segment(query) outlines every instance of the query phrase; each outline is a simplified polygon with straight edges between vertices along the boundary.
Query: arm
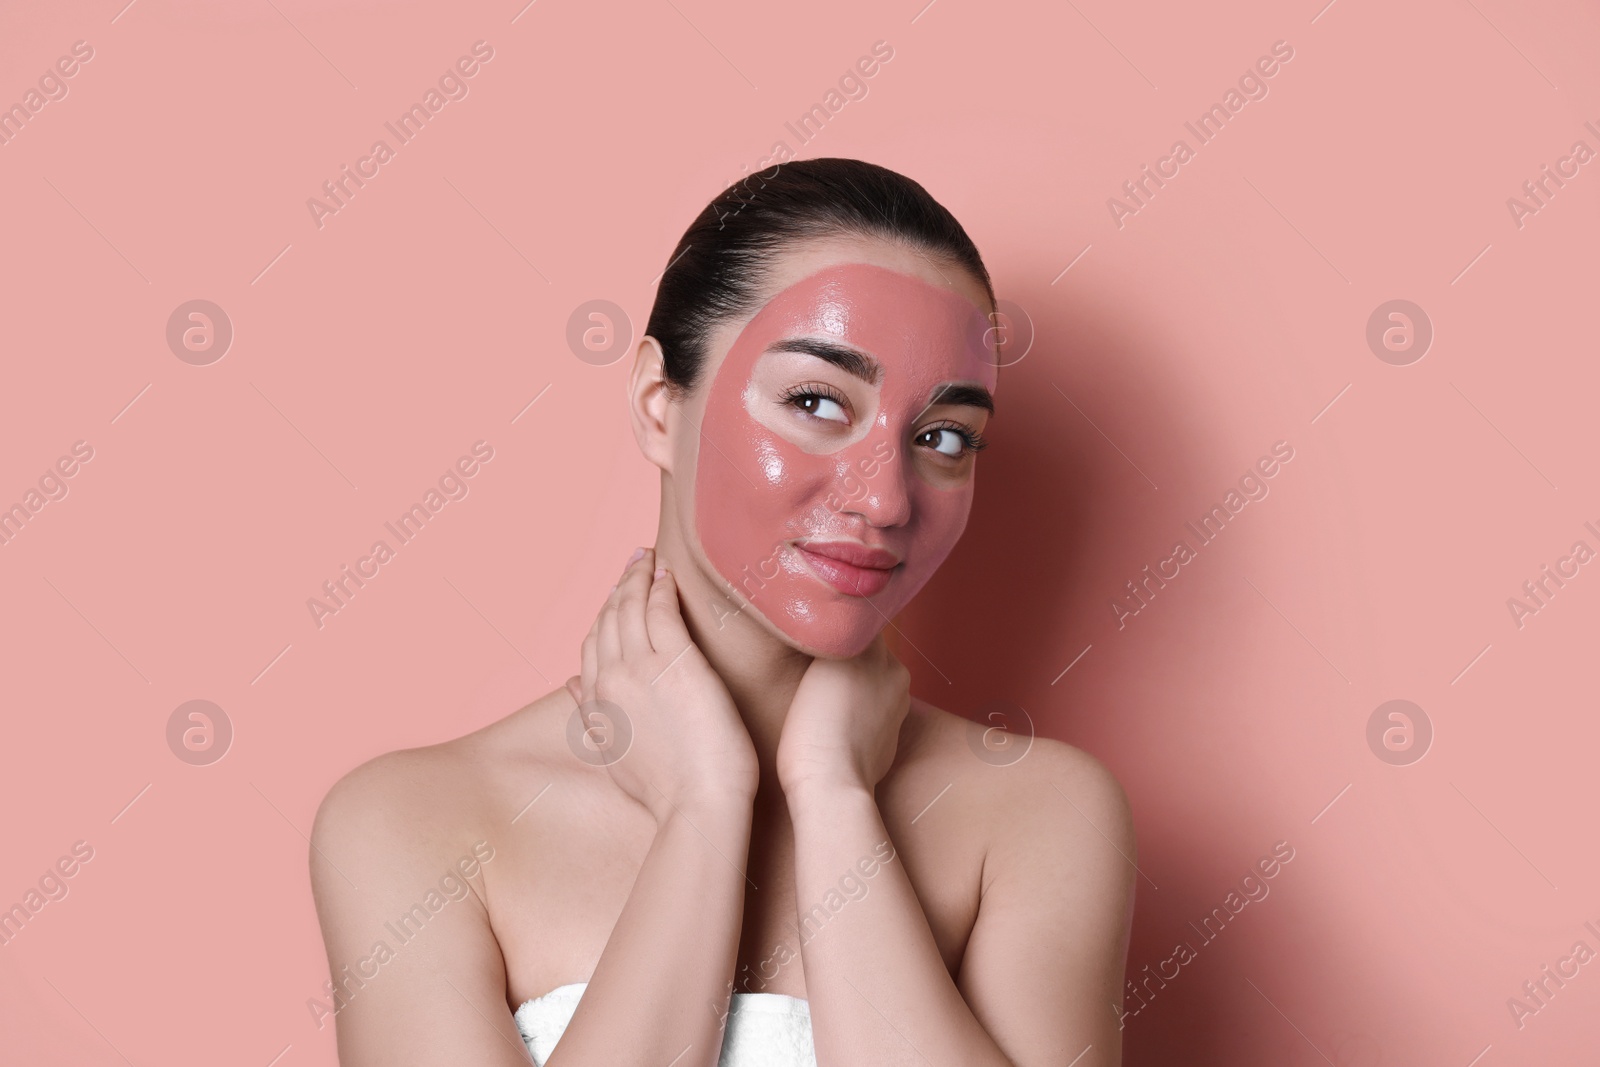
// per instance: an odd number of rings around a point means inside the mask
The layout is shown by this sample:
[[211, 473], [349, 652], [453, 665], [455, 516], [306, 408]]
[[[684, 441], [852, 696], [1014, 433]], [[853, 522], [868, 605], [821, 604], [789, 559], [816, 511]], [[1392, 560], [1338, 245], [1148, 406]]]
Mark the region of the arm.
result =
[[753, 745], [723, 684], [690, 639], [679, 612], [675, 581], [665, 570], [654, 570], [654, 552], [639, 550], [583, 643], [583, 673], [567, 683], [579, 705], [601, 708], [630, 727], [630, 744], [619, 752], [606, 751], [605, 768], [617, 785], [652, 814], [658, 830], [589, 984], [546, 1067], [618, 1063], [714, 1067], [719, 1058], [743, 916], [745, 877], [758, 772]]
[[[1007, 1062], [968, 1008], [945, 967], [922, 909], [897, 857], [882, 863], [865, 896], [847, 903], [820, 928], [801, 944], [817, 1059], [822, 1067], [858, 1062], [889, 1064], [942, 1064], [999, 1067]], [[787, 795], [794, 829], [798, 921], [805, 923], [811, 906], [825, 902], [845, 872], [865, 873], [856, 862], [886, 853], [873, 851], [889, 838], [871, 790], [860, 784], [820, 784], [801, 786]]]
[[1118, 1067], [1122, 1056], [1120, 1010], [1136, 883], [1137, 844], [1127, 798], [1113, 775], [1092, 756], [1066, 745], [1035, 738], [1033, 752], [1011, 770], [1033, 763], [1010, 788], [1005, 810], [1016, 815], [1001, 822], [985, 863], [985, 882], [979, 913], [960, 968], [959, 985], [973, 1011], [1018, 1067], [1076, 1062], [1076, 1067]]
[[487, 1067], [525, 1067], [532, 1062], [506, 1007], [504, 965], [483, 900], [483, 862], [493, 862], [495, 842], [440, 830], [436, 812], [424, 812], [414, 799], [417, 755], [397, 752], [357, 768], [334, 785], [318, 810], [311, 838], [311, 879], [334, 987], [308, 999], [307, 1006], [320, 1030], [335, 1025], [340, 1063], [347, 1067], [391, 1067], [396, 1064], [470, 1062]]
[[[1099, 1067], [1120, 1064], [1120, 1029], [1110, 1005], [1119, 1002], [1131, 908], [1133, 837], [1126, 801], [1114, 778], [1095, 760], [1064, 745], [1035, 740], [1031, 766], [1007, 768], [1003, 812], [986, 860], [982, 901], [957, 982], [948, 974], [906, 873], [897, 861], [883, 866], [866, 897], [846, 904], [802, 950], [819, 1064], [829, 1067], [850, 1062]], [[841, 875], [889, 837], [870, 790], [857, 783], [810, 781], [798, 785], [789, 797], [793, 822], [799, 907], [824, 899]]]
[[[439, 812], [426, 810], [406, 753], [397, 753], [360, 767], [337, 784], [320, 807], [312, 835], [311, 868], [314, 893], [335, 988], [307, 1001], [320, 1029], [335, 1025], [343, 1067], [390, 1067], [402, 1063], [471, 1063], [478, 1067], [527, 1067], [531, 1062], [508, 1005], [504, 962], [483, 899], [482, 865], [493, 862], [495, 842], [436, 831]], [[716, 1064], [743, 912], [743, 864], [749, 845], [751, 805], [731, 802], [689, 803], [665, 816], [577, 1011], [545, 1067], [593, 1063]]]
[[[567, 683], [581, 702], [601, 707], [631, 726], [632, 745], [604, 760], [607, 774], [654, 817], [658, 831], [573, 1018], [547, 1061], [547, 1067], [600, 1063], [652, 1063], [711, 1067], [718, 1060], [742, 921], [745, 874], [758, 771], [753, 746], [721, 681], [690, 641], [678, 609], [675, 581], [665, 572], [652, 576], [653, 554], [636, 553], [583, 643], [583, 673]], [[427, 895], [463, 844], [458, 827], [471, 822], [451, 806], [466, 773], [429, 775], [428, 757], [405, 751], [368, 763], [336, 784], [319, 811], [312, 839], [312, 882], [335, 981], [343, 981], [347, 964], [360, 982], [337, 1008], [341, 1062], [347, 1067], [388, 1067], [400, 1063], [469, 1063], [500, 1067], [531, 1063], [507, 1003], [505, 968], [480, 882], [470, 900]], [[400, 940], [393, 926], [420, 901], [419, 934], [379, 954], [373, 939]]]
[[611, 1063], [714, 1066], [719, 1058], [743, 913], [745, 878], [742, 869], [748, 850], [752, 817], [750, 804], [709, 806], [666, 816], [574, 1016], [545, 1067]]

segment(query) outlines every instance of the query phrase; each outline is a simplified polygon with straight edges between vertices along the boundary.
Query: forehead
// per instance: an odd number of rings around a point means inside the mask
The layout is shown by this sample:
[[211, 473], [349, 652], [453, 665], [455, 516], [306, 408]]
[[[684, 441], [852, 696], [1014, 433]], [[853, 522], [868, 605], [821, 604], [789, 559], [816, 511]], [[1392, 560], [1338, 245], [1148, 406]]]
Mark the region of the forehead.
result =
[[889, 239], [856, 235], [833, 235], [828, 237], [802, 240], [786, 246], [782, 254], [774, 258], [768, 269], [765, 286], [768, 300], [788, 287], [829, 267], [847, 264], [872, 265], [916, 278], [937, 287], [964, 297], [981, 313], [989, 309], [988, 295], [984, 286], [964, 268], [956, 265], [946, 257], [935, 256]]
[[923, 381], [973, 381], [993, 389], [996, 369], [992, 324], [972, 297], [987, 303], [982, 286], [963, 269], [933, 264], [915, 253], [889, 250], [889, 254], [862, 256], [790, 256], [769, 280], [770, 298], [746, 321], [725, 324], [718, 348], [726, 353], [716, 372], [743, 377], [766, 348], [780, 339], [810, 337], [840, 342], [876, 358], [893, 377]]
[[746, 325], [734, 347], [757, 345], [786, 336], [820, 336], [844, 341], [881, 358], [893, 360], [915, 355], [918, 363], [955, 373], [976, 374], [987, 361], [983, 354], [989, 322], [967, 299], [909, 275], [870, 264], [851, 263], [830, 265], [780, 290]]

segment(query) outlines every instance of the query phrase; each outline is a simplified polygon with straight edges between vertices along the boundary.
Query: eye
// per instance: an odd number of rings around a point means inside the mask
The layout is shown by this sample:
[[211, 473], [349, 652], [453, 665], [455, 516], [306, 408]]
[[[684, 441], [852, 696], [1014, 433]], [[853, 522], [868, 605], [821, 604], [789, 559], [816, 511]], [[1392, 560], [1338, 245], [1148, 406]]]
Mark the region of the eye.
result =
[[814, 383], [794, 387], [784, 392], [779, 400], [780, 404], [794, 407], [816, 418], [843, 424], [849, 424], [848, 400], [831, 387], [820, 383]]
[[974, 454], [987, 447], [987, 441], [979, 434], [959, 424], [948, 423], [926, 428], [917, 435], [916, 442], [953, 459], [959, 459], [968, 454]]

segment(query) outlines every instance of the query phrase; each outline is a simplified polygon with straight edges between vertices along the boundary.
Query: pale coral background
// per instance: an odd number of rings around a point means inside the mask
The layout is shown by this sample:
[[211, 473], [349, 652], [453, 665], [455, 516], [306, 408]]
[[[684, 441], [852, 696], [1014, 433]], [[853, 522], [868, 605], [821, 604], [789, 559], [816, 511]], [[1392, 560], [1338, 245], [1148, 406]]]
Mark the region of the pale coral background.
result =
[[[918, 179], [960, 218], [1038, 334], [1024, 361], [1005, 372], [968, 536], [904, 621], [919, 694], [965, 715], [1002, 700], [1105, 761], [1128, 788], [1140, 833], [1139, 897], [1128, 971], [1156, 965], [1278, 840], [1296, 850], [1271, 887], [1126, 1025], [1127, 1064], [1575, 1064], [1600, 1041], [1600, 966], [1589, 965], [1519, 1030], [1505, 1002], [1600, 923], [1594, 784], [1600, 566], [1590, 564], [1519, 630], [1505, 602], [1600, 522], [1594, 325], [1600, 162], [1591, 163], [1520, 229], [1505, 203], [1600, 122], [1599, 15], [1582, 2], [1021, 4], [639, 2], [634, 4], [115, 0], [48, 6], [11, 0], [0, 14], [0, 105], [17, 100], [79, 39], [95, 55], [0, 153], [5, 214], [0, 272], [0, 504], [9, 506], [80, 439], [95, 455], [0, 553], [3, 642], [0, 906], [10, 906], [79, 839], [95, 856], [0, 954], [1, 1060], [29, 1064], [334, 1064], [334, 1039], [307, 1012], [326, 970], [307, 880], [306, 839], [318, 801], [338, 775], [379, 752], [451, 738], [511, 712], [572, 672], [581, 635], [631, 547], [652, 537], [656, 481], [625, 427], [624, 361], [595, 367], [567, 347], [567, 317], [585, 300], [614, 300], [640, 329], [673, 242], [704, 202], [785, 140], [803, 156], [861, 156]], [[425, 531], [319, 631], [305, 603], [480, 438], [495, 455]], [[469, 88], [319, 230], [305, 203], [479, 39], [495, 49]], [[1281, 439], [1296, 455], [1221, 536], [1120, 630], [1110, 600]], [[1226, 129], [1120, 229], [1105, 204], [1280, 39], [1295, 55]], [[1416, 301], [1434, 323], [1433, 347], [1409, 367], [1379, 361], [1364, 340], [1368, 315], [1392, 298]], [[179, 361], [164, 340], [172, 310], [195, 298], [220, 304], [236, 333], [226, 357], [206, 367]], [[1368, 715], [1396, 697], [1422, 706], [1436, 734], [1421, 762], [1390, 766], [1367, 747]], [[221, 705], [236, 731], [225, 759], [193, 767], [167, 748], [168, 716], [194, 698]], [[881, 39], [895, 55], [808, 145], [785, 129]]]

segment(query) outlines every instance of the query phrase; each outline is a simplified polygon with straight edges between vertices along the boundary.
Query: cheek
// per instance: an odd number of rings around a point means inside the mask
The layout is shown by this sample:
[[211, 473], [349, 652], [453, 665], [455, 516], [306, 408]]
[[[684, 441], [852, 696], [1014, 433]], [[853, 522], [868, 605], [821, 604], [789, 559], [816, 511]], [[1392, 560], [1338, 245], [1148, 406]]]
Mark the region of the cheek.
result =
[[908, 588], [904, 593], [906, 601], [910, 599], [945, 561], [963, 534], [968, 519], [973, 498], [973, 486], [969, 483], [959, 488], [943, 490], [924, 485], [920, 487], [915, 503], [915, 531], [905, 574]]
[[744, 413], [721, 405], [707, 411], [697, 459], [694, 526], [707, 557], [725, 579], [737, 585], [749, 572], [770, 578], [775, 570], [782, 540], [815, 532], [826, 524], [826, 502], [836, 481], [832, 460], [828, 456], [807, 455]]

